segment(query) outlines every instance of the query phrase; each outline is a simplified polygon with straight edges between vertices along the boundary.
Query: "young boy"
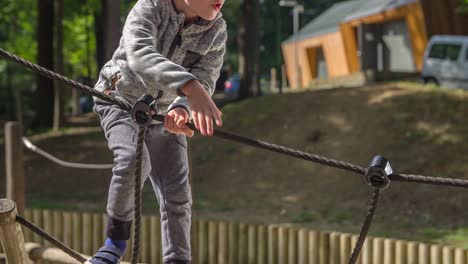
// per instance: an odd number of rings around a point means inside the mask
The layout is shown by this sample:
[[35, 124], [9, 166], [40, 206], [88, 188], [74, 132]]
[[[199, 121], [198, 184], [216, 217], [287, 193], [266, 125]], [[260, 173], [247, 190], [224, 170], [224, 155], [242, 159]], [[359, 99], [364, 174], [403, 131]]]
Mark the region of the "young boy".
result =
[[[167, 114], [164, 123], [154, 123], [149, 126], [143, 154], [142, 181], [150, 179], [160, 206], [163, 261], [167, 264], [185, 264], [191, 261], [190, 234], [192, 197], [188, 177], [187, 143], [186, 136], [192, 137], [194, 132], [186, 126], [191, 114], [195, 127], [204, 135], [213, 135], [213, 118], [218, 126], [222, 125], [221, 113], [211, 99], [223, 60], [227, 35], [225, 22], [221, 17], [220, 11], [224, 0], [139, 0], [128, 15], [119, 48], [115, 52], [112, 59], [103, 68], [95, 88], [105, 93], [116, 97], [132, 105], [142, 94], [152, 94], [156, 99], [158, 113]], [[110, 185], [107, 208], [108, 220], [106, 244], [86, 263], [99, 264], [118, 263], [126, 249], [126, 243], [130, 236], [130, 228], [134, 215], [133, 199], [134, 195], [134, 174], [138, 127], [126, 111], [96, 98], [94, 110], [100, 116], [103, 129], [110, 149], [114, 154], [113, 176]]]

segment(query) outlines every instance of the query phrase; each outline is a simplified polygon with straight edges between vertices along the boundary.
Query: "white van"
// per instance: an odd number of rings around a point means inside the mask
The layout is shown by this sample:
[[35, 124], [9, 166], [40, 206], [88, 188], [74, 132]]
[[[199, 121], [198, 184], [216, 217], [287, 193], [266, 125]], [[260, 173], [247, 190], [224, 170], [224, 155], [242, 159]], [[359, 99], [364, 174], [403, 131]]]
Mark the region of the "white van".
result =
[[463, 88], [468, 89], [468, 36], [440, 35], [435, 35], [430, 40], [425, 52], [422, 76], [424, 83], [431, 83], [451, 88]]

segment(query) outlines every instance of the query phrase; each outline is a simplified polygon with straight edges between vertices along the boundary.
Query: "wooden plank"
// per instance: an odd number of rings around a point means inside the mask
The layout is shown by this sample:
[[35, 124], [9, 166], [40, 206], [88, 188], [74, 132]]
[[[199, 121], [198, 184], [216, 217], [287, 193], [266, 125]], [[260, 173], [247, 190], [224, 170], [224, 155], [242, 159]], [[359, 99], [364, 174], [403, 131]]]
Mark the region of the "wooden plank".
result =
[[340, 262], [340, 234], [335, 232], [332, 232], [330, 235], [330, 257], [329, 255], [330, 260], [329, 264], [339, 264]]
[[426, 244], [419, 244], [418, 251], [418, 264], [430, 264], [430, 247]]
[[198, 240], [199, 238], [198, 245], [199, 250], [198, 253], [198, 258], [199, 256], [198, 263], [201, 264], [207, 264], [208, 262], [208, 255], [209, 251], [208, 246], [208, 224], [205, 220], [200, 220], [198, 224]]
[[239, 246], [238, 250], [239, 258], [239, 263], [248, 263], [248, 228], [247, 224], [245, 224], [241, 223], [240, 225], [239, 223], [239, 241], [238, 246]]
[[73, 221], [72, 214], [68, 212], [64, 212], [63, 215], [63, 240], [64, 244], [68, 245], [72, 247], [73, 247]]
[[309, 262], [308, 255], [309, 245], [309, 230], [305, 229], [300, 229], [298, 232], [298, 264], [308, 264]]
[[[418, 243], [414, 242], [411, 242], [407, 243], [407, 264], [418, 264], [419, 260], [418, 259], [418, 247], [419, 247]], [[398, 249], [398, 244], [397, 246], [397, 251]]]
[[[41, 210], [35, 209], [33, 209], [32, 213], [32, 217], [31, 219], [32, 223], [33, 223], [39, 227], [42, 227], [42, 214]], [[38, 235], [34, 233], [32, 241], [36, 243], [43, 244], [43, 238]]]
[[72, 246], [76, 251], [81, 252], [82, 252], [82, 221], [80, 213], [76, 212], [72, 213], [72, 223], [73, 235]]
[[219, 244], [218, 250], [217, 263], [220, 264], [227, 264], [228, 262], [228, 254], [229, 250], [228, 239], [229, 236], [228, 231], [228, 223], [224, 222], [220, 222], [218, 225], [218, 246]]
[[347, 234], [342, 234], [340, 237], [340, 263], [348, 263], [351, 256], [351, 235]]
[[[23, 233], [25, 238], [25, 242], [29, 242], [33, 241], [33, 232], [31, 231], [27, 228], [22, 227]], [[30, 221], [33, 219], [32, 209], [26, 209], [24, 213], [24, 217]], [[0, 244], [0, 252], [2, 252], [2, 248]]]
[[268, 258], [268, 249], [267, 251], [268, 245], [268, 240], [267, 227], [262, 225], [258, 227], [257, 240], [258, 249], [257, 260], [256, 264], [267, 264]]
[[81, 252], [87, 255], [91, 255], [94, 253], [93, 250], [93, 246], [92, 237], [93, 239], [92, 232], [93, 228], [92, 227], [92, 217], [90, 213], [83, 213], [82, 216], [82, 244], [82, 248]]
[[330, 253], [330, 233], [326, 232], [322, 232], [320, 233], [319, 248], [319, 264], [329, 264], [330, 262], [330, 257], [329, 259]]
[[150, 253], [150, 263], [162, 263], [162, 257], [161, 250], [162, 252], [161, 237], [161, 229], [160, 218], [155, 216], [151, 216], [150, 219], [150, 234], [151, 232], [150, 239], [151, 250]]
[[216, 222], [212, 221], [211, 220], [208, 224], [208, 247], [209, 259], [208, 263], [211, 264], [216, 264], [217, 262], [218, 248], [218, 227]]
[[395, 241], [391, 239], [385, 239], [384, 242], [384, 253], [383, 251], [384, 257], [384, 264], [394, 264], [395, 262]]
[[53, 218], [52, 224], [53, 222], [52, 231], [52, 235], [58, 239], [58, 240], [63, 241], [63, 213], [60, 211], [53, 211], [52, 214], [52, 220]]
[[297, 264], [297, 256], [298, 248], [297, 244], [298, 240], [297, 235], [298, 237], [298, 233], [296, 229], [292, 227], [290, 227], [288, 231], [288, 263], [291, 264]]
[[275, 225], [272, 225], [268, 226], [268, 263], [271, 264], [277, 264], [278, 260], [278, 229]]
[[284, 226], [279, 226], [278, 229], [278, 264], [287, 264], [288, 262], [288, 228]]
[[239, 257], [238, 252], [238, 225], [234, 223], [229, 223], [228, 237], [229, 243], [229, 252], [228, 263], [231, 264], [237, 264], [238, 262]]
[[309, 235], [308, 242], [309, 240], [308, 247], [308, 254], [309, 264], [319, 264], [320, 247], [319, 248], [320, 242], [320, 236], [319, 232], [315, 231], [309, 231]]
[[458, 249], [455, 249], [455, 264], [467, 264], [468, 260], [467, 262], [465, 251], [465, 250], [460, 248], [456, 248]]
[[248, 228], [248, 257], [247, 255], [248, 260], [247, 264], [256, 264], [257, 262], [257, 226], [255, 225], [249, 225]]
[[446, 246], [447, 247], [443, 247], [442, 252], [442, 263], [445, 264], [453, 264], [454, 262], [454, 252], [455, 254], [454, 248]]
[[431, 246], [430, 247], [430, 263], [433, 264], [442, 264], [442, 247], [439, 245], [433, 245]]
[[98, 249], [104, 245], [104, 241], [105, 237], [104, 233], [103, 228], [102, 214], [97, 213], [93, 213], [92, 216], [93, 229], [92, 230], [92, 252], [94, 252], [90, 254], [94, 254], [95, 251], [96, 253]]
[[149, 263], [150, 261], [150, 249], [151, 251], [150, 242], [150, 228], [149, 217], [145, 215], [143, 217], [142, 215], [141, 235], [141, 246], [140, 261], [145, 263]]
[[383, 263], [384, 261], [384, 240], [380, 238], [374, 238], [373, 243], [373, 262], [371, 263]]
[[395, 245], [394, 243], [395, 249], [395, 254], [394, 263], [397, 264], [406, 264], [407, 262], [407, 252], [408, 246], [406, 242], [404, 241], [395, 241]]
[[[44, 231], [48, 233], [48, 234], [52, 234], [53, 228], [53, 222], [52, 224], [53, 219], [52, 218], [52, 214], [50, 210], [44, 210], [42, 211], [43, 227]], [[50, 247], [51, 245], [48, 241], [44, 240], [44, 243], [45, 247]]]

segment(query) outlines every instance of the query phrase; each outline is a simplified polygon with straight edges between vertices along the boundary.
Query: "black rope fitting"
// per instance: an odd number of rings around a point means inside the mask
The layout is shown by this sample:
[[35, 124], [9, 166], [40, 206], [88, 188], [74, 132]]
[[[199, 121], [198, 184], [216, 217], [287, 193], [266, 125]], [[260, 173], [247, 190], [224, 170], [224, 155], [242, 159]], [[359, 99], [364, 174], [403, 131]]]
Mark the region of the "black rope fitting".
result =
[[365, 179], [366, 183], [374, 189], [385, 189], [390, 185], [390, 181], [389, 176], [393, 174], [393, 170], [388, 160], [382, 156], [378, 155], [373, 158], [369, 165], [367, 170], [365, 174]]
[[131, 110], [131, 114], [133, 121], [137, 123], [140, 127], [146, 127], [150, 125], [153, 119], [153, 110], [156, 114], [156, 107], [155, 100], [151, 95], [147, 94], [145, 94], [138, 99], [134, 105]]

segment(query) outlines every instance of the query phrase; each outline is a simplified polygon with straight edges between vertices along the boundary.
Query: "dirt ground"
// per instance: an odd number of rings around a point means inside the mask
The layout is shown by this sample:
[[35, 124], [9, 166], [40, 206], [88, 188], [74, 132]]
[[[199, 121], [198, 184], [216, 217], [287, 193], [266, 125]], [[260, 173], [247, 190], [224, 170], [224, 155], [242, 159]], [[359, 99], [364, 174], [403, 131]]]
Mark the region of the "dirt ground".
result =
[[[444, 91], [427, 88], [416, 88], [409, 84], [394, 83], [385, 85], [356, 88], [347, 88], [266, 96], [224, 106], [224, 130], [313, 153], [366, 166], [374, 155], [381, 154], [389, 159], [396, 172], [468, 179], [468, 126], [465, 119], [468, 114], [468, 93], [460, 91]], [[372, 192], [365, 184], [361, 176], [222, 140], [195, 136], [190, 143], [195, 213], [197, 217], [253, 223], [284, 223], [309, 227], [315, 229], [358, 233]], [[468, 195], [465, 189], [405, 183], [393, 183], [383, 193], [370, 235], [436, 242], [468, 247], [468, 213], [466, 206]], [[29, 207], [75, 210], [103, 211], [111, 172], [61, 168], [28, 151], [26, 158], [27, 200]], [[73, 120], [73, 127], [57, 134], [35, 135], [31, 137], [34, 143], [45, 150], [68, 161], [91, 163], [112, 163], [112, 158], [95, 116], [92, 114]], [[146, 213], [157, 213], [157, 206], [151, 187], [148, 183], [144, 190], [144, 209]], [[4, 175], [0, 174], [0, 182], [4, 182]], [[0, 197], [4, 190], [0, 187]]]

